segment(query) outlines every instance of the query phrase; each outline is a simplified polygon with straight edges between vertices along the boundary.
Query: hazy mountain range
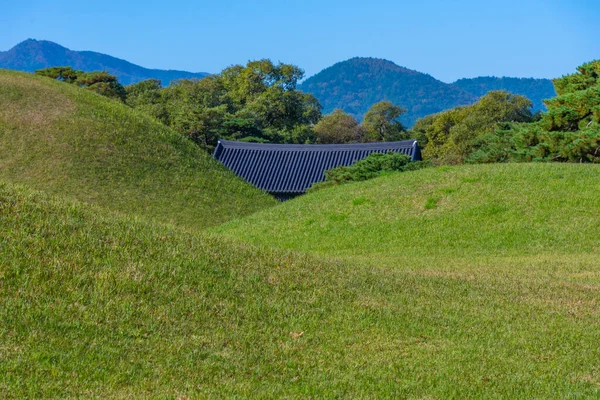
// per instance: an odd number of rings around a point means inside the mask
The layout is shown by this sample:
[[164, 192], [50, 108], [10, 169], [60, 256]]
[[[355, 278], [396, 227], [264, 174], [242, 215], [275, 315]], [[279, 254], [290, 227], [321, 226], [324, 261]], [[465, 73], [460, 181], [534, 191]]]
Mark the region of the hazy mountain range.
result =
[[100, 53], [89, 51], [74, 51], [50, 41], [28, 39], [5, 52], [0, 52], [0, 68], [31, 72], [40, 69], [57, 66], [70, 66], [75, 69], [82, 70], [86, 72], [104, 70], [118, 77], [119, 81], [125, 85], [152, 78], [161, 80], [163, 84], [168, 85], [172, 80], [182, 79], [201, 78], [207, 76], [205, 72], [195, 73], [184, 71], [171, 70], [149, 69], [139, 66], [124, 60]]
[[[408, 112], [400, 118], [405, 125], [411, 126], [418, 118], [458, 106], [470, 104], [489, 91], [503, 89], [512, 93], [524, 95], [533, 101], [534, 111], [544, 110], [543, 99], [554, 97], [555, 91], [551, 81], [547, 79], [495, 77], [464, 78], [452, 83], [445, 83], [434, 78], [430, 75], [399, 66], [390, 61], [372, 58], [354, 58], [336, 64], [305, 80], [299, 87], [302, 91], [313, 93], [324, 107], [323, 112], [328, 113], [339, 107], [360, 119], [373, 103], [383, 100], [388, 100], [405, 108]], [[119, 81], [125, 85], [152, 78], [161, 80], [164, 86], [177, 79], [201, 78], [209, 74], [204, 72], [196, 73], [172, 70], [148, 69], [108, 55], [90, 51], [74, 51], [49, 41], [29, 39], [4, 52], [0, 52], [0, 68], [32, 72], [36, 70], [54, 66], [69, 66], [86, 72], [104, 70], [118, 77]]]

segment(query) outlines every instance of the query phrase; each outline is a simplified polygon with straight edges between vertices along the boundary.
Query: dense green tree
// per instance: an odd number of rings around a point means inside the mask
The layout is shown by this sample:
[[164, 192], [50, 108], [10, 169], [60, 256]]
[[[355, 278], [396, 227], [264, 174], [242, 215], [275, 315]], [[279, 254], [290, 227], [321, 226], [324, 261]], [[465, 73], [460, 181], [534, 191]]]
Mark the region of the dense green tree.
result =
[[172, 83], [169, 87], [159, 89], [152, 83], [133, 85], [126, 90], [136, 97], [128, 103], [134, 107], [152, 114], [164, 123], [176, 129], [199, 144], [210, 148], [215, 145], [218, 137], [246, 141], [302, 143], [314, 140], [313, 125], [321, 118], [321, 107], [315, 97], [296, 90], [297, 81], [303, 77], [303, 71], [296, 66], [280, 63], [275, 65], [269, 60], [249, 61], [246, 66], [237, 65], [227, 68], [219, 74], [209, 76], [200, 80], [182, 80]]
[[126, 100], [126, 90], [118, 81], [116, 77], [104, 71], [85, 73], [78, 76], [75, 82], [76, 85], [87, 88], [88, 89], [104, 96], [112, 98], [125, 102]]
[[154, 117], [161, 122], [167, 125], [170, 125], [169, 114], [163, 95], [164, 94], [161, 82], [160, 80], [152, 79], [148, 79], [126, 87], [127, 100], [126, 101], [128, 105]]
[[406, 130], [398, 118], [407, 111], [399, 106], [389, 101], [381, 101], [373, 105], [366, 113], [363, 122], [363, 127], [366, 133], [364, 140], [372, 142], [401, 140], [407, 138]]
[[438, 115], [436, 114], [432, 114], [417, 120], [411, 129], [408, 134], [409, 137], [417, 140], [419, 144], [422, 148], [426, 146], [428, 141], [427, 132], [436, 119]]
[[78, 76], [84, 74], [84, 71], [74, 70], [71, 67], [65, 66], [63, 67], [55, 67], [38, 70], [34, 71], [36, 75], [48, 77], [62, 81], [68, 83], [74, 83], [77, 79]]
[[567, 131], [572, 132], [587, 128], [600, 122], [600, 59], [580, 66], [577, 73], [558, 78], [553, 80], [557, 94], [554, 98], [545, 101], [548, 112], [544, 114], [541, 124], [546, 131]]
[[86, 73], [78, 70], [74, 70], [70, 67], [55, 67], [36, 71], [35, 74], [48, 77], [59, 80], [85, 88], [107, 97], [112, 98], [125, 102], [127, 94], [125, 89], [118, 81], [116, 77], [104, 71], [98, 71]]
[[325, 116], [315, 125], [314, 132], [318, 143], [324, 144], [345, 143], [352, 143], [361, 142], [364, 136], [364, 132], [362, 128], [354, 117], [346, 113], [340, 109], [335, 109], [332, 113]]
[[479, 138], [511, 122], [530, 122], [534, 118], [531, 109], [531, 101], [522, 96], [515, 95], [502, 91], [492, 91], [483, 97], [476, 103], [470, 106], [464, 106], [440, 113], [418, 124], [418, 129], [425, 132], [427, 139], [427, 143], [424, 150], [424, 154], [426, 158], [433, 160], [437, 163], [454, 164], [462, 163], [476, 147]]
[[535, 161], [600, 162], [600, 59], [585, 64], [577, 68], [577, 73], [558, 78], [553, 80], [557, 94], [554, 98], [545, 101], [548, 111], [542, 115], [538, 122], [526, 124], [512, 124], [481, 139], [478, 151], [474, 152], [469, 159], [473, 162]]

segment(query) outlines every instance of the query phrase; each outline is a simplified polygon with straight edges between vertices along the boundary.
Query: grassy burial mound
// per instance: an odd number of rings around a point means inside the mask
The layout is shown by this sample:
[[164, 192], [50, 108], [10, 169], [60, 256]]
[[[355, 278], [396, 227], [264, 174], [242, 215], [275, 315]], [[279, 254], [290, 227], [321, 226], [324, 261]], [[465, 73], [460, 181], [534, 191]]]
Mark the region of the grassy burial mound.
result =
[[[347, 260], [352, 273], [370, 269], [395, 276], [399, 280], [386, 282], [385, 295], [371, 305], [372, 325], [386, 325], [379, 318], [405, 325], [388, 329], [386, 345], [365, 346], [365, 350], [384, 353], [405, 350], [388, 368], [396, 369], [398, 386], [416, 381], [414, 397], [449, 398], [547, 398], [592, 397], [600, 395], [600, 368], [597, 340], [588, 334], [600, 332], [600, 276], [598, 228], [600, 224], [600, 166], [586, 164], [498, 164], [429, 169], [386, 176], [369, 181], [336, 187], [316, 192], [218, 228], [221, 233], [252, 242]], [[400, 331], [413, 331], [415, 342], [408, 345]], [[417, 347], [420, 355], [429, 354], [431, 358], [421, 359], [415, 355]], [[544, 392], [553, 387], [556, 393]]]
[[547, 398], [592, 397], [600, 395], [597, 339], [600, 334], [597, 259], [581, 260], [565, 269], [559, 260], [548, 259], [544, 273], [532, 258], [528, 280], [488, 273], [484, 279], [464, 269], [416, 271], [324, 262], [294, 253], [283, 253], [237, 244], [224, 239], [116, 214], [81, 203], [72, 203], [19, 187], [0, 185], [0, 398], [41, 398], [90, 397], [109, 398], [152, 397], [185, 398], [236, 397], [280, 398], [284, 397], [471, 398]]
[[216, 229], [223, 234], [230, 235], [255, 243], [331, 256], [366, 258], [377, 262], [412, 263], [424, 258], [475, 260], [484, 257], [525, 257], [591, 254], [598, 250], [597, 230], [600, 225], [600, 166], [587, 164], [496, 164], [435, 168], [390, 175], [368, 181], [340, 186], [316, 192], [240, 220], [232, 221]]
[[0, 71], [0, 179], [25, 184], [34, 188], [65, 195], [125, 212], [133, 212], [162, 220], [200, 228], [217, 224], [230, 218], [246, 215], [275, 203], [269, 196], [255, 189], [235, 176], [190, 142], [162, 125], [123, 105], [82, 89], [49, 79], [16, 72]]

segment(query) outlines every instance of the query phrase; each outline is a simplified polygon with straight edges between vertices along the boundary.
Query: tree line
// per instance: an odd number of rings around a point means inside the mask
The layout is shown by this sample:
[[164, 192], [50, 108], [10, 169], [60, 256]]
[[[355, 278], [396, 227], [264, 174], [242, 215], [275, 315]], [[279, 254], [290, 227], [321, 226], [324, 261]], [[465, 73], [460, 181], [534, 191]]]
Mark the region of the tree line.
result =
[[417, 139], [423, 148], [424, 158], [434, 165], [450, 164], [519, 161], [549, 161], [600, 162], [600, 61], [593, 61], [578, 67], [576, 73], [552, 80], [558, 96], [544, 101], [548, 111], [533, 113], [531, 100], [503, 91], [491, 91], [474, 104], [458, 107], [419, 119], [409, 131], [398, 119], [406, 110], [388, 101], [380, 101], [369, 109], [362, 122], [340, 109], [322, 116], [322, 107], [313, 95], [299, 91], [296, 87], [305, 74], [299, 67], [283, 63], [275, 64], [265, 59], [227, 68], [220, 73], [197, 80], [179, 80], [164, 88], [160, 81], [152, 79], [123, 87], [115, 77], [105, 72], [86, 73], [67, 67], [58, 67], [37, 71], [35, 73], [80, 86], [122, 102], [173, 128], [205, 149], [212, 150], [219, 138], [266, 143], [352, 143]]
[[58, 67], [35, 71], [38, 75], [50, 77], [94, 91], [102, 95], [119, 100], [131, 107], [147, 114], [184, 135], [202, 147], [211, 150], [220, 138], [233, 140], [270, 143], [347, 143], [397, 140], [408, 137], [407, 131], [397, 119], [406, 111], [386, 100], [376, 104], [366, 114], [363, 124], [341, 110], [336, 110], [330, 115], [322, 115], [322, 106], [313, 95], [297, 90], [298, 81], [304, 77], [304, 71], [296, 66], [282, 63], [276, 64], [267, 59], [248, 62], [245, 66], [237, 65], [227, 68], [220, 73], [197, 80], [179, 80], [164, 88], [159, 80], [151, 79], [123, 87], [115, 77], [105, 72], [86, 73], [67, 67]]

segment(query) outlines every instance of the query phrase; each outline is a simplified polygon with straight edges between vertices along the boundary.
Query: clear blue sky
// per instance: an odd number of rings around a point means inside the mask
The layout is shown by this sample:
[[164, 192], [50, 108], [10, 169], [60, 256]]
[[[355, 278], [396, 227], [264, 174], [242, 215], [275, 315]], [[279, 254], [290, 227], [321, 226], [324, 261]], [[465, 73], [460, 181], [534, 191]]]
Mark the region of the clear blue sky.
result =
[[277, 0], [255, 1], [219, 0], [215, 1], [153, 0], [142, 1], [114, 0], [89, 2], [27, 0], [4, 2], [0, 7], [0, 50], [7, 50], [19, 42], [28, 38], [51, 40], [75, 50], [92, 50], [116, 56], [146, 67], [195, 71], [218, 72], [229, 65], [243, 63], [251, 59], [265, 58], [300, 65], [309, 76], [337, 62], [356, 56], [370, 56], [388, 59], [402, 66], [428, 73], [441, 80], [449, 82], [459, 78], [485, 75], [550, 78], [573, 72], [578, 65], [600, 57], [600, 0], [507, 0], [501, 1], [463, 0], [429, 0], [415, 1], [389, 0], [316, 0], [294, 1]]

